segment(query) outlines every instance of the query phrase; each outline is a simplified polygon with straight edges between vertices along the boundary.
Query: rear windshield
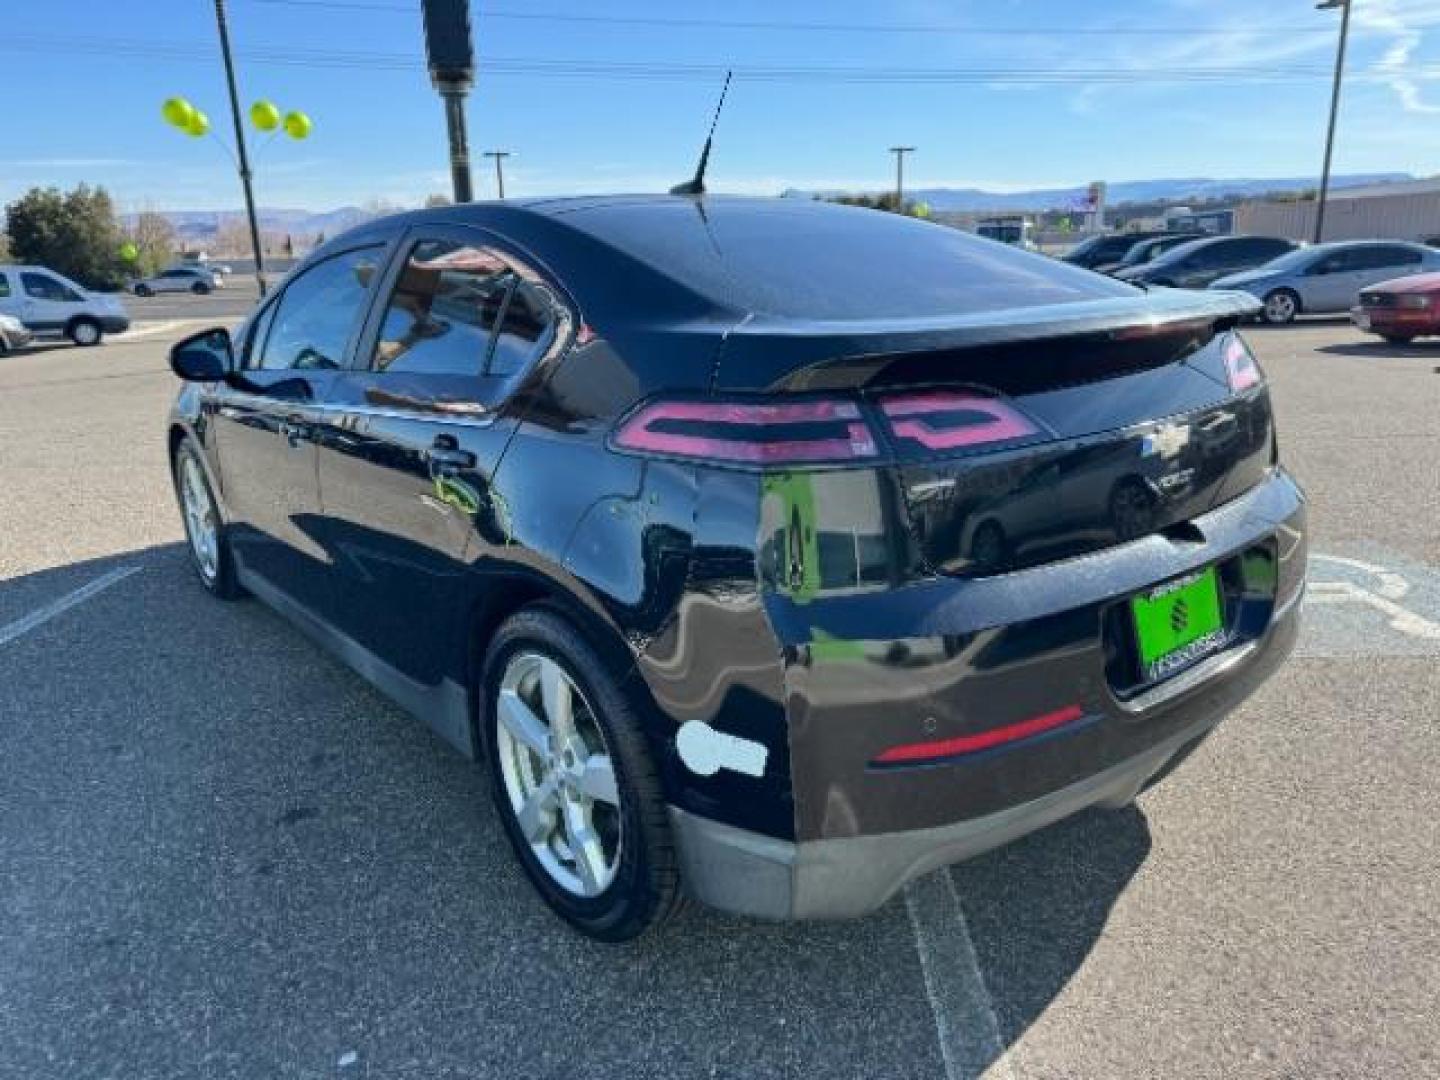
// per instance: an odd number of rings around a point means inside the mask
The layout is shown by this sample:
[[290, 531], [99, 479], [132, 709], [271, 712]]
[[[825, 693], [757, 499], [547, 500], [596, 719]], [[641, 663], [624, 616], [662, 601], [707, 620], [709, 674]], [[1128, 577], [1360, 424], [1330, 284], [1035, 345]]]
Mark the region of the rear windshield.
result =
[[705, 200], [703, 218], [695, 202], [677, 200], [592, 207], [565, 216], [567, 223], [644, 262], [715, 302], [765, 315], [822, 320], [923, 319], [1135, 295], [1133, 287], [1055, 260], [945, 227], [879, 211], [792, 200]]

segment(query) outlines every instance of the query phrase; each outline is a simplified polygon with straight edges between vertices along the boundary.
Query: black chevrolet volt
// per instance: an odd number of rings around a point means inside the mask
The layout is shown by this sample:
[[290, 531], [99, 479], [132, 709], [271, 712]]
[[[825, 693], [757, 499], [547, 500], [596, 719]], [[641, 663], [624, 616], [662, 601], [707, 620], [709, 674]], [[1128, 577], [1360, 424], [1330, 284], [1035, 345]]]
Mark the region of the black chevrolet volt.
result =
[[1143, 290], [1048, 258], [898, 215], [799, 200], [619, 195], [477, 204], [386, 217], [333, 240], [306, 258], [234, 333], [211, 329], [175, 346], [170, 365], [184, 381], [167, 428], [177, 495], [199, 580], [218, 598], [252, 595], [279, 611], [485, 769], [502, 824], [535, 889], [560, 916], [596, 939], [630, 939], [665, 917], [685, 894], [733, 912], [773, 918], [848, 917], [872, 911], [914, 877], [989, 849], [1087, 807], [1123, 807], [1177, 764], [1284, 660], [1296, 637], [1306, 554], [1305, 498], [1279, 461], [1266, 380], [1236, 328], [1255, 308], [1247, 295]]

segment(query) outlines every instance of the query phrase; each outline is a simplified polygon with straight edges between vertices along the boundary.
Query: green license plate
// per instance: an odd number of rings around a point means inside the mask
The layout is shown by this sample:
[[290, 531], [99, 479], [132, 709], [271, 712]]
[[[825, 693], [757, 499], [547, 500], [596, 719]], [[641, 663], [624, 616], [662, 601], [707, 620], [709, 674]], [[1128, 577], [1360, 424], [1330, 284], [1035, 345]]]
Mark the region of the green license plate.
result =
[[1216, 570], [1208, 569], [1164, 584], [1130, 601], [1143, 671], [1147, 682], [1161, 679], [1224, 645], [1223, 612]]

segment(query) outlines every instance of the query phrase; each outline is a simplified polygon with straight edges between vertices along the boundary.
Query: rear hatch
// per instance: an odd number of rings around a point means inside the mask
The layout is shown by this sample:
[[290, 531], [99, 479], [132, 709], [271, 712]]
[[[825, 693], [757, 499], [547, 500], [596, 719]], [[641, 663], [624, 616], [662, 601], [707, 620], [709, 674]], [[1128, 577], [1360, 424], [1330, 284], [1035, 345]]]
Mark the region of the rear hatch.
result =
[[1275, 459], [1270, 401], [1254, 361], [1232, 328], [1255, 304], [1249, 297], [1226, 293], [1189, 294], [1165, 291], [1146, 296], [1005, 312], [952, 322], [823, 325], [750, 322], [730, 336], [715, 389], [800, 394], [859, 394], [868, 405], [873, 427], [884, 433], [886, 461], [922, 562], [935, 573], [979, 578], [1069, 558], [1163, 531], [1185, 540], [1189, 521], [1261, 483]]

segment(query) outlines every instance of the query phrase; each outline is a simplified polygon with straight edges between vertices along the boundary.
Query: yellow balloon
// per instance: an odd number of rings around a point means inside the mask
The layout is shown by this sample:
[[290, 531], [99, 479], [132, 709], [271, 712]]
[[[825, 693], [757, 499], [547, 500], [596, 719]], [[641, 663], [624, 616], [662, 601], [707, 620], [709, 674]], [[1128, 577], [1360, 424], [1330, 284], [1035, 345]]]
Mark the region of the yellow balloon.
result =
[[286, 114], [284, 118], [284, 128], [288, 136], [297, 140], [303, 140], [310, 134], [313, 126], [311, 119], [304, 112], [293, 111]]
[[209, 121], [205, 113], [196, 109], [185, 129], [187, 134], [196, 138], [203, 137], [209, 130]]
[[138, 259], [139, 251], [137, 246], [131, 242], [126, 242], [121, 245], [119, 252], [121, 259], [126, 262], [133, 262]]
[[929, 218], [931, 211], [929, 204], [924, 202], [919, 202], [914, 205], [912, 212], [915, 217], [920, 218]]
[[193, 105], [182, 97], [171, 97], [164, 102], [162, 108], [162, 115], [166, 122], [185, 131], [196, 111]]
[[268, 132], [273, 131], [280, 125], [281, 115], [279, 110], [274, 103], [267, 100], [260, 100], [253, 104], [249, 113], [252, 124], [261, 131]]

